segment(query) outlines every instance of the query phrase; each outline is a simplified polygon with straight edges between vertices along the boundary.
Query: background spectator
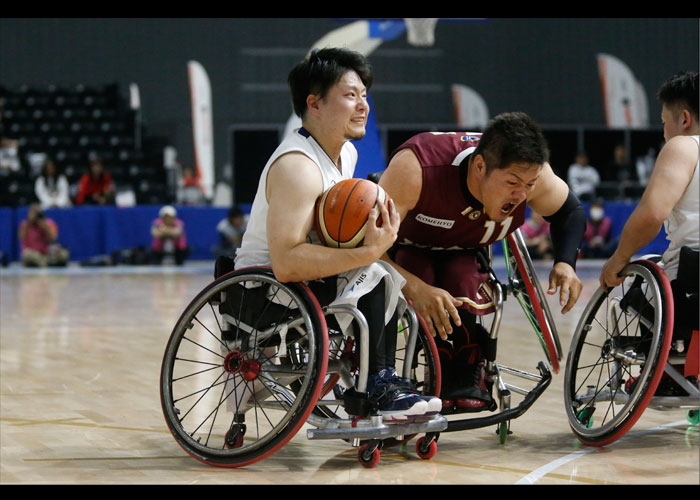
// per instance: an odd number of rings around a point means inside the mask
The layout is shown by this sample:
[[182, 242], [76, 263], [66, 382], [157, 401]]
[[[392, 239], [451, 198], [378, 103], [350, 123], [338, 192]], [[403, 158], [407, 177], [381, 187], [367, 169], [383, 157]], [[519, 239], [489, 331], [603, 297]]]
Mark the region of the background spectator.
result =
[[550, 224], [544, 220], [542, 216], [536, 212], [531, 211], [531, 215], [520, 228], [530, 255], [534, 259], [549, 259], [553, 258], [553, 251], [549, 228]]
[[165, 258], [174, 258], [176, 265], [182, 265], [189, 254], [189, 250], [187, 246], [184, 222], [177, 218], [177, 214], [175, 208], [171, 206], [163, 206], [159, 212], [159, 217], [154, 222], [151, 228], [151, 233], [153, 238], [151, 247], [152, 259], [153, 264], [162, 264]]
[[76, 204], [97, 204], [102, 205], [114, 203], [114, 187], [111, 176], [104, 168], [101, 159], [97, 158], [91, 158], [88, 171], [81, 178], [76, 198]]
[[71, 206], [69, 190], [69, 185], [66, 177], [59, 173], [52, 159], [46, 158], [44, 165], [40, 174], [35, 181], [35, 193], [43, 209], [54, 208], [67, 208]]
[[596, 168], [590, 165], [588, 157], [586, 153], [582, 151], [577, 154], [575, 158], [575, 162], [571, 164], [568, 170], [568, 183], [572, 191], [580, 199], [586, 201], [592, 200], [595, 196], [597, 188], [600, 182], [600, 176]]
[[[646, 186], [651, 175], [654, 165], [656, 161], [657, 153], [656, 149], [650, 147], [648, 150], [646, 155], [638, 157], [636, 161], [636, 170], [640, 185], [642, 186]], [[664, 145], [662, 143], [659, 149]]]
[[630, 157], [624, 144], [618, 144], [613, 151], [613, 158], [606, 171], [605, 179], [616, 182], [637, 182], [637, 175], [630, 161]]
[[58, 244], [58, 228], [54, 221], [46, 216], [38, 203], [32, 203], [29, 207], [26, 219], [20, 224], [19, 233], [19, 239], [21, 243], [21, 260], [25, 266], [30, 267], [62, 266], [67, 264], [69, 257], [69, 251]]
[[604, 202], [600, 199], [593, 202], [589, 209], [589, 216], [586, 229], [581, 247], [581, 254], [583, 258], [607, 258], [611, 256], [615, 249], [616, 245], [616, 241], [611, 241], [612, 229], [611, 218], [605, 215]]
[[182, 177], [179, 183], [177, 195], [178, 204], [189, 205], [203, 205], [206, 201], [203, 190], [193, 168], [185, 166], [182, 170]]
[[244, 213], [239, 207], [232, 207], [228, 212], [227, 217], [221, 220], [217, 225], [216, 229], [219, 241], [217, 244], [212, 247], [212, 252], [216, 257], [223, 256], [227, 256], [234, 257], [236, 250], [240, 247], [243, 235], [246, 228], [246, 222]]

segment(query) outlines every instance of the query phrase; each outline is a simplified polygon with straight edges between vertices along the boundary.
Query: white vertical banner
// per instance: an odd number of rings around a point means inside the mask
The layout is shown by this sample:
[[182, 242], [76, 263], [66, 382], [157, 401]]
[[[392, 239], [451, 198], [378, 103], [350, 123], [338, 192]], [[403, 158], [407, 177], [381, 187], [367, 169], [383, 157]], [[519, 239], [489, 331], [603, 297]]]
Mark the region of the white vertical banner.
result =
[[485, 128], [489, 118], [489, 112], [485, 101], [476, 91], [471, 88], [461, 84], [452, 84], [451, 89], [457, 124], [464, 129], [475, 129], [482, 130]]
[[212, 115], [211, 86], [207, 73], [200, 63], [193, 61], [188, 61], [188, 72], [190, 88], [194, 146], [195, 169], [206, 198], [211, 199], [213, 195], [214, 175], [213, 119]]
[[601, 81], [606, 119], [608, 127], [643, 128], [649, 126], [648, 105], [646, 93], [641, 83], [637, 81], [631, 70], [623, 61], [609, 54], [598, 54], [597, 58], [599, 75]]

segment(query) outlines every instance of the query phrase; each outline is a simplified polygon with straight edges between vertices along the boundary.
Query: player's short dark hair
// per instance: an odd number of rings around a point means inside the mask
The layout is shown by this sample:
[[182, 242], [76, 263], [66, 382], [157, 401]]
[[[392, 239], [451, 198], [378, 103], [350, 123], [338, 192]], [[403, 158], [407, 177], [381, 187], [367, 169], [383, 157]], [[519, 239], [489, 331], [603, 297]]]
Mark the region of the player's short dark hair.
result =
[[331, 87], [337, 83], [343, 75], [349, 71], [355, 71], [368, 91], [373, 81], [373, 69], [365, 57], [360, 53], [341, 48], [325, 48], [323, 49], [315, 49], [292, 69], [288, 76], [288, 82], [291, 91], [294, 111], [297, 116], [303, 117], [307, 107], [306, 102], [308, 95], [315, 94], [323, 98]]
[[657, 93], [657, 97], [660, 102], [668, 107], [687, 108], [698, 120], [699, 114], [699, 110], [698, 106], [699, 100], [698, 72], [682, 72], [669, 77], [662, 85]]
[[484, 131], [474, 154], [481, 154], [485, 160], [488, 173], [497, 168], [506, 168], [515, 162], [529, 163], [542, 165], [549, 160], [549, 151], [547, 142], [538, 124], [527, 114], [520, 112], [501, 113], [489, 121]]

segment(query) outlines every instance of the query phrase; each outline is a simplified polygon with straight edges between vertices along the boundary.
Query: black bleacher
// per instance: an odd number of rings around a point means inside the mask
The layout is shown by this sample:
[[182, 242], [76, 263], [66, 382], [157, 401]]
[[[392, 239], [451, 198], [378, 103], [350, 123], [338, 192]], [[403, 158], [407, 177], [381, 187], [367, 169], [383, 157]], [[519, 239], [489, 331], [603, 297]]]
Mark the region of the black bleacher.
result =
[[[111, 174], [118, 189], [133, 189], [138, 203], [162, 204], [171, 201], [173, 195], [166, 190], [166, 174], [162, 158], [163, 140], [145, 140], [140, 145], [135, 137], [142, 137], [143, 133], [134, 113], [120, 94], [118, 84], [112, 84], [96, 87], [79, 84], [71, 87], [24, 85], [14, 89], [0, 88], [3, 137], [17, 140], [21, 168], [19, 172], [0, 171], [0, 206], [22, 206], [33, 198], [35, 178], [32, 174], [28, 158], [34, 153], [45, 153], [53, 159], [60, 172], [65, 174], [71, 187], [76, 185], [87, 168], [89, 158], [95, 155], [101, 158], [106, 169]], [[146, 147], [160, 147], [158, 151], [147, 150]]]

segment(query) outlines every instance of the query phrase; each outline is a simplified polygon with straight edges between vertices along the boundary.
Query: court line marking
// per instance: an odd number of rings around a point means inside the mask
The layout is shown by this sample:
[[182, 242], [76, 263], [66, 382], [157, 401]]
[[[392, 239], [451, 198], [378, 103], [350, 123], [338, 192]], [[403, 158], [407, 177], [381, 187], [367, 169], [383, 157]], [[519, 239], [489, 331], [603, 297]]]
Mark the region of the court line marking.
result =
[[[595, 451], [600, 450], [600, 447], [593, 447], [589, 446], [553, 461], [539, 468], [520, 479], [514, 484], [534, 484], [547, 474], [563, 465]], [[620, 442], [633, 437], [637, 437], [675, 426], [686, 424], [691, 425], [685, 420], [681, 420], [669, 424], [665, 424], [654, 428], [633, 433], [629, 433], [615, 442]]]

